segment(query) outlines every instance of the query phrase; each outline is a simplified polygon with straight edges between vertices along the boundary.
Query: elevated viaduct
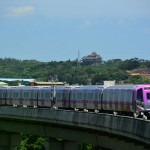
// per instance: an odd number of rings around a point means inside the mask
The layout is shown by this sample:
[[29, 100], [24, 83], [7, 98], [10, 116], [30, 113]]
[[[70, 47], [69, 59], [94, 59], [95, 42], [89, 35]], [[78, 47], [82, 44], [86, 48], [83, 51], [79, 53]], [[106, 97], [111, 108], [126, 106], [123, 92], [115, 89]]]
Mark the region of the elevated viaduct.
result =
[[[114, 116], [110, 114], [83, 112], [78, 111], [78, 112], [67, 110], [57, 110], [45, 108], [24, 108], [4, 107], [0, 107], [0, 133], [1, 131], [0, 138], [0, 149], [15, 149], [15, 146], [20, 143], [16, 143], [19, 141], [19, 133], [31, 134], [48, 137], [46, 145], [48, 150], [48, 147], [56, 145], [58, 146], [59, 144], [51, 140], [51, 138], [60, 138], [66, 141], [70, 141], [72, 149], [77, 149], [77, 143], [84, 143], [91, 144], [99, 146], [104, 149], [120, 150], [132, 150], [137, 149], [135, 150], [149, 149], [150, 143], [150, 121], [146, 121], [141, 119], [133, 119], [132, 117]], [[63, 149], [69, 149], [70, 148], [69, 144], [64, 148], [64, 142], [63, 145]], [[9, 135], [4, 134], [9, 132]], [[6, 146], [9, 145], [10, 147]]]

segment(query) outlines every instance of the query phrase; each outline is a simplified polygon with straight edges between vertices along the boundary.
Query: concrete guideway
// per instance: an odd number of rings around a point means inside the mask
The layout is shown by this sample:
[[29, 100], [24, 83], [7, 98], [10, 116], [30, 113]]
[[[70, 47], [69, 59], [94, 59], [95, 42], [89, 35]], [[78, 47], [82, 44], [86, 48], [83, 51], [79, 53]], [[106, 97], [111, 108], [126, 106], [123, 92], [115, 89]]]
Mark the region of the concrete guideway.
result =
[[[123, 150], [136, 148], [137, 150], [143, 148], [144, 144], [150, 145], [150, 121], [145, 121], [141, 119], [134, 119], [131, 117], [115, 116], [108, 114], [102, 114], [82, 112], [78, 111], [78, 112], [73, 111], [61, 110], [56, 110], [45, 108], [28, 108], [0, 107], [0, 131], [5, 131], [10, 132], [32, 134], [54, 138], [61, 138], [65, 140], [76, 142], [80, 142], [96, 145], [107, 148], [112, 148], [115, 150], [119, 150], [119, 148]], [[133, 140], [135, 144], [133, 144]]]

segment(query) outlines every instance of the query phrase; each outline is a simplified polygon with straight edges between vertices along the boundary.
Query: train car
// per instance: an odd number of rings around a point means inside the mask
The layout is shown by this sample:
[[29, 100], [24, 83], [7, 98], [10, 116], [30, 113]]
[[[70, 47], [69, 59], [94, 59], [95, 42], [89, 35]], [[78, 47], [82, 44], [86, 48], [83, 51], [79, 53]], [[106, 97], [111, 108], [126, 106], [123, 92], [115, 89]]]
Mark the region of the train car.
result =
[[7, 88], [6, 99], [6, 105], [15, 106], [31, 107], [37, 107], [38, 103], [37, 95], [38, 93], [38, 87], [26, 86], [21, 86], [19, 87], [11, 87]]
[[57, 86], [56, 89], [56, 97], [55, 106], [59, 108], [70, 108], [70, 91], [72, 87], [73, 86]]
[[133, 102], [134, 94], [136, 86], [134, 85], [113, 85], [115, 86], [110, 86], [104, 89], [103, 92], [102, 108], [103, 110], [114, 111], [121, 111], [134, 112], [135, 110], [135, 106], [133, 106]]
[[150, 110], [150, 102], [148, 99], [150, 95], [150, 85], [113, 85], [115, 86], [110, 86], [104, 89], [103, 92], [102, 109], [106, 111], [126, 112], [131, 112], [136, 113], [145, 112]]
[[44, 87], [39, 87], [38, 94], [38, 107], [52, 107], [53, 104], [52, 103], [53, 98], [52, 97], [52, 87], [50, 86], [46, 86]]
[[90, 110], [88, 109], [96, 110], [100, 110], [101, 108], [101, 100], [102, 92], [104, 87], [102, 86], [84, 86], [80, 87], [74, 88], [71, 90], [70, 99], [70, 107], [76, 109], [81, 109]]
[[0, 105], [5, 105], [6, 103], [6, 93], [7, 87], [0, 87]]

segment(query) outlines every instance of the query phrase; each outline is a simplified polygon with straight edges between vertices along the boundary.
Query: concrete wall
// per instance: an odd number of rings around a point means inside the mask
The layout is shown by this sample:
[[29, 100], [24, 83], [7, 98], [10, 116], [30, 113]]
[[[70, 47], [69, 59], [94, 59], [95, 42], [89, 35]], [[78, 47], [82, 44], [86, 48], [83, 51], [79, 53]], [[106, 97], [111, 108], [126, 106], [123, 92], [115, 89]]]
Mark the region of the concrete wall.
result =
[[115, 116], [107, 114], [100, 114], [83, 112], [79, 112], [59, 110], [48, 109], [28, 108], [0, 107], [0, 131], [17, 132], [22, 133], [33, 134], [55, 138], [60, 138], [72, 141], [80, 142], [98, 145], [108, 145], [106, 141], [111, 139], [112, 137], [121, 139], [121, 138], [133, 140], [138, 140], [136, 141], [147, 143], [145, 144], [150, 144], [150, 121], [145, 121], [141, 119], [134, 119], [130, 117]]

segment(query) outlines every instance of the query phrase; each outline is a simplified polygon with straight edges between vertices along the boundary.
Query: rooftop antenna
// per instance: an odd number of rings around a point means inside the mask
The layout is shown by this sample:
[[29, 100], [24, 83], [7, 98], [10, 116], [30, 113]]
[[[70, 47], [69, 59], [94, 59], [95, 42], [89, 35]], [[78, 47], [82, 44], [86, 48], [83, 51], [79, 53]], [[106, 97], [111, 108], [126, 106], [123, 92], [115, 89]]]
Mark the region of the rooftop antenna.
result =
[[78, 54], [77, 65], [79, 68], [80, 64], [80, 51], [78, 49]]

